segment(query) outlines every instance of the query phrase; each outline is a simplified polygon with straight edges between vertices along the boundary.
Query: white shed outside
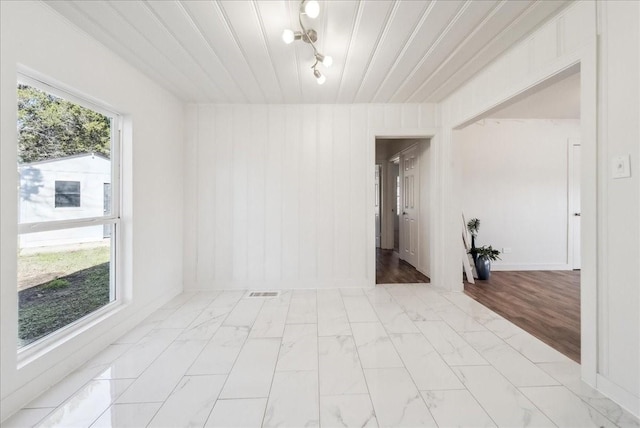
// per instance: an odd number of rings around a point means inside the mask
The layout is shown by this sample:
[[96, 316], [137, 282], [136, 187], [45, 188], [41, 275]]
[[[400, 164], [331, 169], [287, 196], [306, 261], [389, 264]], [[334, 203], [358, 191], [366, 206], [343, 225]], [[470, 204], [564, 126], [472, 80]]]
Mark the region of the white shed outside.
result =
[[[103, 156], [96, 154], [84, 154], [55, 159], [23, 164], [19, 165], [20, 183], [19, 208], [19, 220], [20, 224], [72, 219], [98, 217], [104, 215], [110, 209], [111, 161]], [[45, 247], [80, 243], [101, 242], [109, 233], [109, 229], [99, 225], [55, 231], [31, 233], [20, 235], [20, 248]]]

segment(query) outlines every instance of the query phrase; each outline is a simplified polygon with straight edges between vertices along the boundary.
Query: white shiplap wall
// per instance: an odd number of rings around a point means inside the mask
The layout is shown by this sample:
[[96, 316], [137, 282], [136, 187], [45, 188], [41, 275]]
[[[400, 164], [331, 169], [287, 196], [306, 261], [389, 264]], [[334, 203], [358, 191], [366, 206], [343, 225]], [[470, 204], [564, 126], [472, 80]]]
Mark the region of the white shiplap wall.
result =
[[433, 128], [435, 123], [434, 105], [193, 105], [188, 108], [186, 120], [188, 132], [186, 153], [187, 189], [185, 196], [186, 220], [185, 231], [185, 288], [211, 289], [252, 288], [366, 287], [374, 284], [374, 269], [370, 255], [374, 251], [372, 210], [368, 209], [373, 191], [374, 155], [374, 138], [377, 133], [414, 133], [421, 129]]
[[[71, 373], [181, 291], [182, 274], [183, 210], [180, 204], [170, 204], [182, 196], [183, 184], [183, 103], [110, 51], [66, 21], [42, 2], [1, 2], [0, 97], [0, 323], [0, 420], [3, 420]], [[16, 81], [18, 71], [39, 79], [122, 114], [122, 218], [118, 232], [120, 239], [118, 273], [120, 305], [88, 323], [86, 319], [72, 329], [59, 331], [59, 336], [30, 349], [31, 354], [16, 353], [18, 315], [16, 282], [18, 177], [16, 173], [17, 146], [16, 123], [17, 112]]]

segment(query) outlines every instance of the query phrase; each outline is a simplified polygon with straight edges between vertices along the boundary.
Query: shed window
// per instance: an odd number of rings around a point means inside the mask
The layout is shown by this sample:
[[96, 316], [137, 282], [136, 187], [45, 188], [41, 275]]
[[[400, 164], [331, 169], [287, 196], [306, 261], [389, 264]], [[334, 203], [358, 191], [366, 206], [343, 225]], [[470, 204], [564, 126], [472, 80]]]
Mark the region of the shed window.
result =
[[66, 207], [81, 207], [80, 198], [80, 181], [55, 181], [55, 208]]

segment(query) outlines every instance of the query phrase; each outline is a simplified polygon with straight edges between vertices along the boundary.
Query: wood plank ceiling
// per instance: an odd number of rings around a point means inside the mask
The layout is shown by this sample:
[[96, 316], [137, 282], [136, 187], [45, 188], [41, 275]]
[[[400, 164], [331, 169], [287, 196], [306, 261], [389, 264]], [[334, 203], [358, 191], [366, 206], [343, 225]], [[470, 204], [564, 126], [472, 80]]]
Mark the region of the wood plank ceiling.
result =
[[285, 44], [281, 37], [284, 28], [297, 29], [298, 0], [160, 1], [64, 1], [46, 2], [56, 11], [186, 102], [229, 103], [411, 103], [440, 101], [512, 44], [525, 36], [570, 1], [566, 0], [424, 0], [326, 0], [320, 2], [320, 16], [314, 20], [305, 19], [306, 24], [318, 32], [318, 46], [321, 52], [334, 58], [332, 68], [318, 67], [327, 78], [325, 85], [317, 85], [311, 70], [313, 59], [311, 46], [301, 42]]

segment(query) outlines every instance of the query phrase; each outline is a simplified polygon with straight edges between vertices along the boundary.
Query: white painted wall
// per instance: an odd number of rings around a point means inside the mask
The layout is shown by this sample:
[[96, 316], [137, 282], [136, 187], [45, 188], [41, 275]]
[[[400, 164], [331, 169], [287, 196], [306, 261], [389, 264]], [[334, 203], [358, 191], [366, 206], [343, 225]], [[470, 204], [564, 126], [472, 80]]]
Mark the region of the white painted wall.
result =
[[[111, 52], [60, 17], [41, 2], [4, 2], [0, 3], [0, 53], [0, 234], [2, 238], [0, 245], [0, 346], [1, 398], [0, 421], [4, 419], [32, 398], [45, 390], [106, 346], [121, 334], [182, 289], [183, 151], [183, 107], [181, 103]], [[123, 261], [120, 265], [124, 289], [122, 299], [125, 304], [101, 322], [90, 326], [41, 357], [35, 357], [19, 368], [16, 354], [17, 316], [16, 310], [17, 290], [16, 277], [18, 176], [17, 172], [16, 97], [17, 71], [19, 66], [33, 70], [64, 87], [70, 88], [125, 115], [123, 139], [123, 197], [124, 201], [121, 231], [123, 235]]]
[[504, 102], [527, 91], [551, 76], [580, 64], [581, 84], [582, 222], [582, 273], [581, 277], [582, 369], [583, 379], [634, 413], [640, 415], [640, 274], [638, 267], [640, 243], [640, 175], [634, 171], [631, 178], [615, 180], [610, 177], [612, 158], [618, 154], [630, 154], [632, 172], [639, 166], [639, 118], [640, 2], [614, 1], [577, 1], [541, 27], [528, 38], [515, 45], [443, 102], [439, 109], [443, 130], [436, 139], [437, 165], [451, 164], [453, 168], [442, 173], [442, 191], [438, 199], [443, 208], [442, 240], [435, 243], [442, 251], [443, 279], [454, 289], [461, 290], [460, 248], [457, 240], [446, 238], [458, 236], [460, 228], [459, 215], [462, 209], [460, 185], [460, 164], [455, 156], [451, 129], [466, 125], [487, 116]]
[[185, 282], [190, 289], [247, 288], [370, 287], [375, 283], [373, 215], [375, 132], [388, 130], [391, 135], [414, 134], [435, 124], [434, 106], [428, 105], [251, 105], [194, 105], [189, 108], [188, 120], [187, 183], [195, 183], [186, 194]]
[[467, 219], [478, 218], [482, 221], [476, 245], [491, 245], [501, 251], [506, 246], [513, 252], [501, 254], [501, 259], [492, 263], [493, 270], [571, 270], [568, 258], [568, 153], [567, 142], [569, 138], [580, 138], [580, 120], [510, 119], [484, 119], [454, 133], [461, 166], [461, 187], [462, 209]]
[[[640, 255], [640, 106], [639, 88], [640, 84], [640, 2], [601, 1], [598, 9], [601, 26], [601, 36], [599, 74], [598, 142], [599, 158], [598, 194], [600, 203], [598, 207], [598, 227], [601, 238], [598, 243], [599, 266], [598, 289], [599, 293], [598, 308], [600, 315], [598, 329], [600, 341], [598, 386], [609, 395], [616, 397], [640, 417], [640, 273], [637, 268]], [[612, 179], [612, 159], [619, 155], [630, 155], [632, 178]]]

